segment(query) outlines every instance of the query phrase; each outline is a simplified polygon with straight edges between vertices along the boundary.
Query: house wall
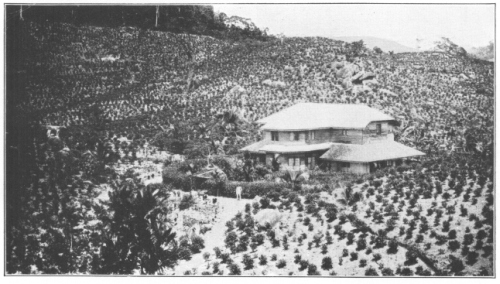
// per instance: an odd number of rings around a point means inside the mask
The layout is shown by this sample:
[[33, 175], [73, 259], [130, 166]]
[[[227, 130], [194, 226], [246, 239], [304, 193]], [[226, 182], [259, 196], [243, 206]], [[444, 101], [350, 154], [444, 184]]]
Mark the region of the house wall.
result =
[[[347, 130], [347, 135], [343, 135], [343, 131], [339, 129], [326, 129], [322, 130], [314, 130], [314, 140], [310, 139], [310, 131], [299, 131], [299, 140], [289, 140], [292, 132], [288, 131], [278, 132], [278, 137], [279, 141], [273, 141], [275, 144], [289, 145], [312, 144], [318, 144], [328, 142], [342, 143], [363, 144], [363, 131], [351, 129]], [[264, 140], [272, 141], [271, 131], [264, 131], [263, 136]]]
[[349, 163], [350, 167], [346, 168], [347, 167], [341, 167], [341, 163], [337, 162], [330, 162], [330, 168], [336, 171], [349, 172], [349, 173], [360, 174], [365, 174], [370, 173], [370, 168], [368, 163]]

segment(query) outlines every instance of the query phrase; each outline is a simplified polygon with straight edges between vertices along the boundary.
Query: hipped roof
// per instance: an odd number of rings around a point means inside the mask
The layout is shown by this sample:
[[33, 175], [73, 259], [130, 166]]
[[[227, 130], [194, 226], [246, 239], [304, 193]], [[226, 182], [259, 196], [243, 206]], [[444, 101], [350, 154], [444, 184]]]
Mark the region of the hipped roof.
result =
[[331, 143], [333, 144], [327, 152], [320, 157], [320, 158], [332, 161], [351, 162], [356, 162], [363, 163], [398, 159], [426, 155], [422, 152], [394, 141], [383, 141], [385, 142], [370, 143], [361, 145], [353, 144]]
[[380, 111], [361, 104], [332, 104], [310, 103], [299, 103], [256, 122], [264, 124], [260, 129], [264, 130], [291, 131], [334, 128], [339, 129], [364, 129], [370, 122], [379, 121], [395, 121], [394, 118]]
[[245, 147], [239, 151], [246, 151], [256, 153], [294, 153], [309, 152], [329, 149], [333, 143], [327, 142], [329, 143], [311, 144], [287, 145], [285, 145], [263, 140], [252, 144]]

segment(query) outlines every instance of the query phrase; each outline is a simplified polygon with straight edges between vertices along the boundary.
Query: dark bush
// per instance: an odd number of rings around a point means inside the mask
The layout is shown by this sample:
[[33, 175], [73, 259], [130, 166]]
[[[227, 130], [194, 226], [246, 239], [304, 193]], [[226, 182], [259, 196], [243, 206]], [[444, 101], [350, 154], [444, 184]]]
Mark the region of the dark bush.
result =
[[477, 261], [477, 259], [479, 255], [476, 251], [470, 251], [467, 255], [466, 259], [467, 259], [466, 263], [471, 266], [475, 264]]
[[243, 257], [242, 263], [244, 264], [244, 268], [245, 270], [252, 269], [254, 266], [254, 260], [248, 254], [244, 254]]
[[463, 264], [462, 260], [452, 255], [449, 256], [450, 261], [449, 268], [451, 273], [457, 274], [461, 273], [465, 268], [464, 264]]
[[230, 265], [229, 266], [229, 275], [241, 275], [241, 270], [239, 266], [237, 264], [233, 263]]
[[392, 269], [390, 268], [383, 268], [381, 271], [382, 275], [385, 276], [394, 276], [394, 273]]
[[281, 259], [277, 262], [276, 267], [280, 269], [286, 267], [286, 261], [283, 259]]
[[259, 260], [259, 264], [262, 265], [266, 265], [267, 263], [267, 257], [264, 255], [260, 255]]
[[300, 260], [299, 271], [302, 271], [306, 269], [307, 267], [308, 269], [309, 264], [310, 263], [306, 260]]
[[400, 273], [398, 273], [402, 276], [413, 276], [414, 274], [413, 270], [407, 267], [403, 267], [405, 268], [402, 268]]
[[454, 241], [449, 241], [448, 246], [449, 250], [451, 250], [453, 252], [459, 249], [460, 247], [460, 243], [456, 240], [452, 240]]
[[362, 259], [361, 258], [359, 267], [363, 268], [364, 267], [367, 265], [367, 260], [366, 259]]
[[191, 250], [185, 247], [181, 247], [178, 252], [178, 255], [179, 259], [184, 260], [190, 260], [192, 255], [192, 254]]
[[193, 253], [197, 253], [201, 252], [201, 250], [205, 247], [204, 243], [205, 243], [202, 237], [194, 235], [191, 239], [191, 250]]
[[308, 275], [312, 276], [313, 275], [317, 275], [321, 274], [317, 271], [317, 269], [316, 265], [312, 264], [309, 264], [308, 267]]
[[375, 269], [371, 267], [365, 270], [365, 276], [379, 276], [379, 275], [376, 270], [377, 269]]
[[329, 257], [324, 257], [322, 261], [322, 266], [320, 267], [324, 270], [329, 270], [333, 268], [332, 261], [333, 260]]
[[193, 196], [189, 194], [187, 194], [183, 196], [179, 204], [179, 210], [184, 210], [188, 209], [195, 204], [195, 201]]

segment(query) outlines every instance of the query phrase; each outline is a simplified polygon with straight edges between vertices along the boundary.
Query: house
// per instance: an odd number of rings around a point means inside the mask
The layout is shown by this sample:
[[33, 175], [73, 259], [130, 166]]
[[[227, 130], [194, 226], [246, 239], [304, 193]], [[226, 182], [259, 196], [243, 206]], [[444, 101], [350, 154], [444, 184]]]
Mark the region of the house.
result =
[[249, 153], [251, 157], [259, 162], [271, 165], [278, 163], [281, 168], [297, 169], [304, 168], [313, 168], [321, 163], [332, 169], [360, 174], [372, 172], [377, 168], [401, 164], [407, 158], [425, 155], [425, 154], [395, 141], [393, 132], [399, 124], [394, 118], [380, 111], [361, 104], [335, 104], [299, 103], [256, 122], [262, 124], [263, 140], [244, 147], [240, 151]]

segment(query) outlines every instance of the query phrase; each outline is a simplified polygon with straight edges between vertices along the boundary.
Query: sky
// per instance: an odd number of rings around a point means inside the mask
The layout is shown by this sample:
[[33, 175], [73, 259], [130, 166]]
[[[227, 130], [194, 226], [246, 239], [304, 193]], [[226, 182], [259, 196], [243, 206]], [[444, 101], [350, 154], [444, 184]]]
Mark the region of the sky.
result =
[[274, 34], [282, 33], [286, 36], [320, 36], [329, 37], [352, 36], [371, 36], [395, 41], [406, 46], [415, 48], [417, 38], [433, 42], [441, 37], [447, 37], [457, 44], [467, 48], [487, 45], [490, 41], [494, 41], [495, 29], [495, 16], [494, 5], [428, 5], [422, 4], [414, 5], [404, 4], [400, 5], [394, 4], [271, 4], [267, 5], [259, 4], [215, 4], [213, 10], [222, 12], [229, 16], [235, 15], [246, 18], [250, 18], [259, 28], [269, 28], [269, 33]]

